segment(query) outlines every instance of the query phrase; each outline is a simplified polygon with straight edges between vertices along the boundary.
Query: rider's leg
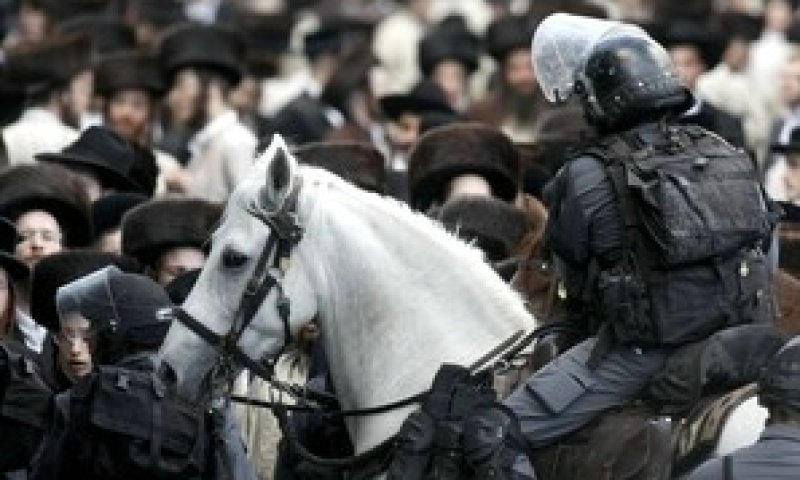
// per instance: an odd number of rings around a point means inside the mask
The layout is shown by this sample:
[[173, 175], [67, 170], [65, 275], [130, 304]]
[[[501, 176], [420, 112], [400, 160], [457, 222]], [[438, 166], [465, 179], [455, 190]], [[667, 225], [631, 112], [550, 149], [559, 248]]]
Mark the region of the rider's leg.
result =
[[[603, 411], [611, 407], [623, 405], [636, 397], [654, 374], [661, 370], [673, 348], [648, 348], [642, 349], [620, 346], [612, 347], [595, 368], [591, 370], [587, 365], [597, 339], [593, 338], [582, 342], [555, 359], [532, 376], [504, 401], [516, 414], [519, 420], [522, 433], [533, 448], [544, 447], [585, 425]], [[520, 465], [520, 473], [529, 469]]]

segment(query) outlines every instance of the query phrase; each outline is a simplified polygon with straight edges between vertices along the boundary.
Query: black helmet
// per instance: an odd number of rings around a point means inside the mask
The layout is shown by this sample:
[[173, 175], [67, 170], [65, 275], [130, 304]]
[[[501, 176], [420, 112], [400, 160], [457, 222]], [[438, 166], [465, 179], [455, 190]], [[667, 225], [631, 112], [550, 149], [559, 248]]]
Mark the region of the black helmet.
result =
[[690, 106], [691, 95], [681, 83], [666, 52], [658, 44], [646, 38], [621, 36], [606, 39], [597, 44], [588, 57], [584, 68], [577, 76], [575, 88], [580, 97], [588, 120], [598, 126], [615, 129], [658, 117], [671, 112], [681, 112]]
[[762, 405], [768, 408], [776, 405], [785, 406], [800, 412], [800, 336], [796, 336], [780, 349], [768, 363], [759, 381], [759, 400]]
[[594, 125], [609, 130], [617, 130], [645, 121], [657, 119], [667, 113], [684, 110], [691, 105], [692, 97], [686, 88], [682, 86], [667, 52], [638, 26], [616, 22], [558, 13], [547, 17], [539, 26], [534, 34], [532, 52], [536, 74], [545, 96], [552, 102], [563, 102], [573, 93], [579, 94], [587, 119]]

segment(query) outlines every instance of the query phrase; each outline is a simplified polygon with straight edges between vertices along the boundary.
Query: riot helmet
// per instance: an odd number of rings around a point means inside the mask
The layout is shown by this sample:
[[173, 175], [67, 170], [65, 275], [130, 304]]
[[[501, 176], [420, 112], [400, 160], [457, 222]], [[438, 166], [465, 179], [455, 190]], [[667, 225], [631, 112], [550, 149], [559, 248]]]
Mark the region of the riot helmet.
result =
[[764, 407], [769, 408], [777, 406], [783, 406], [800, 413], [800, 336], [796, 336], [783, 346], [767, 364], [759, 381], [759, 401]]
[[658, 119], [666, 114], [683, 111], [691, 105], [692, 96], [680, 82], [667, 52], [638, 26], [617, 22], [557, 13], [547, 17], [537, 28], [532, 41], [532, 52], [537, 78], [547, 99], [555, 103], [565, 102], [574, 94], [578, 95], [588, 122], [606, 131], [620, 130], [639, 123]]

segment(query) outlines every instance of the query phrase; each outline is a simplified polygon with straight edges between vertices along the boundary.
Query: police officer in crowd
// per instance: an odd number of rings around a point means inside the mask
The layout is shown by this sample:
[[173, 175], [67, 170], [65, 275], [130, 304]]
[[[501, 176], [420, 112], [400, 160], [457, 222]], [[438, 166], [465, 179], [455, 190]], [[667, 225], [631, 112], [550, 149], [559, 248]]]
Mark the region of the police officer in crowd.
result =
[[[564, 101], [573, 94], [578, 97], [587, 120], [601, 131], [600, 139], [566, 164], [548, 186], [544, 196], [550, 212], [545, 236], [563, 280], [561, 290], [595, 335], [573, 347], [532, 376], [505, 401], [518, 416], [523, 434], [533, 448], [544, 447], [583, 426], [606, 409], [633, 401], [679, 345], [700, 341], [716, 331], [733, 325], [773, 321], [766, 263], [760, 247], [771, 231], [769, 216], [748, 155], [700, 127], [675, 126], [671, 121], [692, 104], [692, 96], [681, 84], [665, 50], [637, 26], [563, 14], [553, 14], [542, 22], [533, 37], [533, 53], [537, 77], [546, 97], [553, 102]], [[657, 175], [692, 178], [683, 191], [658, 182]], [[719, 170], [752, 180], [731, 185], [707, 173]], [[523, 478], [536, 478], [520, 456], [516, 473]], [[713, 218], [689, 220], [693, 208], [703, 208]], [[636, 205], [648, 197], [648, 218]], [[747, 233], [724, 230], [735, 224], [744, 227]], [[739, 200], [741, 211], [731, 211], [730, 200]], [[723, 193], [718, 198], [704, 193], [705, 188]], [[656, 188], [664, 195], [653, 197]], [[716, 231], [706, 220], [721, 228]]]
[[61, 323], [61, 343], [93, 344], [92, 352], [82, 364], [86, 366], [73, 388], [57, 396], [54, 424], [47, 436], [32, 478], [48, 479], [163, 478], [221, 478], [255, 480], [256, 476], [246, 456], [238, 428], [229, 408], [214, 411], [207, 420], [202, 405], [180, 405], [152, 373], [154, 368], [151, 357], [158, 349], [170, 325], [157, 312], [172, 305], [164, 289], [143, 275], [124, 273], [112, 265], [60, 287], [56, 295], [56, 305]]
[[767, 365], [759, 382], [759, 400], [761, 405], [768, 409], [769, 415], [766, 427], [756, 444], [739, 450], [726, 456], [709, 460], [688, 476], [686, 480], [729, 480], [767, 478], [776, 480], [796, 478], [800, 463], [800, 337], [795, 337], [786, 344], [772, 359]]

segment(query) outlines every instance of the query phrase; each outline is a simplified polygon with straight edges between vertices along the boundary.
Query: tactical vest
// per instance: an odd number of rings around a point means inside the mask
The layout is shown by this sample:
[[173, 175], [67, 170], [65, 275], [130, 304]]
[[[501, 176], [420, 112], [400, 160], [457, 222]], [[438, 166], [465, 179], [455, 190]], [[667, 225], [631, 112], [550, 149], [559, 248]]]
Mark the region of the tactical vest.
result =
[[211, 478], [207, 469], [208, 438], [205, 413], [200, 406], [184, 404], [170, 396], [152, 371], [133, 370], [114, 366], [101, 366], [98, 372], [81, 380], [66, 397], [68, 405], [57, 404], [62, 416], [68, 418], [69, 430], [75, 444], [65, 446], [69, 451], [62, 456], [61, 471], [65, 478], [122, 478], [143, 480], [152, 478], [169, 479], [196, 479]]
[[485, 380], [474, 378], [465, 368], [452, 365], [444, 365], [436, 375], [432, 388], [420, 410], [411, 414], [400, 429], [396, 441], [397, 449], [388, 471], [387, 480], [440, 480], [491, 479], [500, 480], [514, 478], [511, 469], [515, 459], [529, 450], [519, 430], [516, 416], [505, 406], [497, 402], [495, 393]]
[[0, 473], [26, 468], [40, 443], [49, 419], [52, 393], [40, 376], [37, 367], [33, 361], [11, 350], [5, 344], [0, 344], [0, 433]]
[[773, 321], [774, 313], [769, 267], [762, 249], [777, 219], [759, 182], [754, 164], [744, 151], [736, 149], [719, 137], [699, 127], [661, 125], [661, 136], [632, 131], [607, 137], [585, 153], [602, 159], [614, 188], [623, 215], [625, 231], [622, 260], [613, 268], [605, 270], [593, 265], [593, 308], [619, 343], [677, 345], [702, 340], [715, 331], [741, 324]]

